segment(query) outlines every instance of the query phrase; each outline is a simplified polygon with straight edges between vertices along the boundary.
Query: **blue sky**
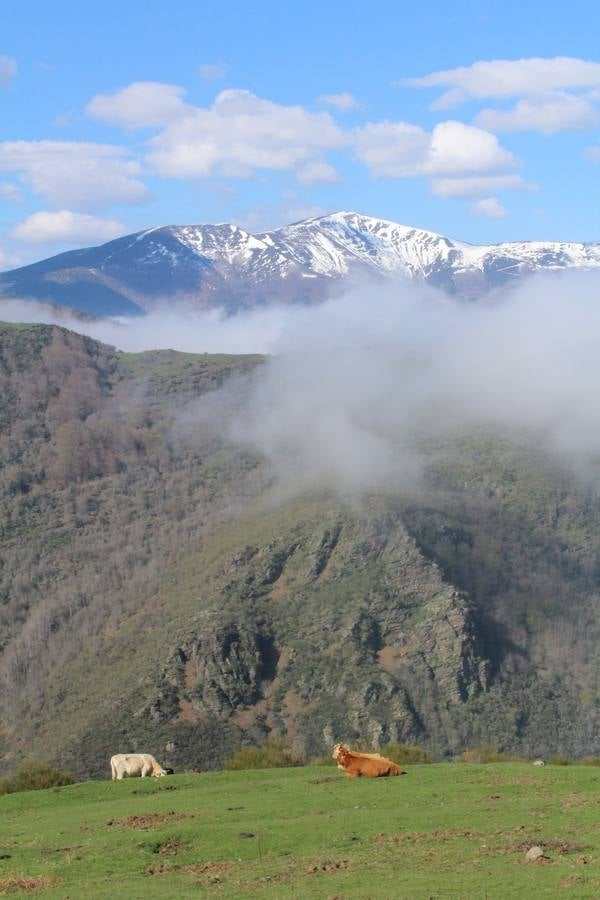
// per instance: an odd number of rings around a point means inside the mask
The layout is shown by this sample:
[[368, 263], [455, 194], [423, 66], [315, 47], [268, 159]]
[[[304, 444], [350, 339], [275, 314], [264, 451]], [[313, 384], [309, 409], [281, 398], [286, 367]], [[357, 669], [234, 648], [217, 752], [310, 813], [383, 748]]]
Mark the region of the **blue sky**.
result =
[[230, 221], [257, 231], [337, 209], [351, 209], [479, 243], [509, 240], [600, 240], [597, 215], [600, 198], [600, 13], [597, 4], [435, 2], [260, 3], [154, 2], [85, 4], [65, 1], [5, 4], [0, 43], [0, 269], [154, 225]]

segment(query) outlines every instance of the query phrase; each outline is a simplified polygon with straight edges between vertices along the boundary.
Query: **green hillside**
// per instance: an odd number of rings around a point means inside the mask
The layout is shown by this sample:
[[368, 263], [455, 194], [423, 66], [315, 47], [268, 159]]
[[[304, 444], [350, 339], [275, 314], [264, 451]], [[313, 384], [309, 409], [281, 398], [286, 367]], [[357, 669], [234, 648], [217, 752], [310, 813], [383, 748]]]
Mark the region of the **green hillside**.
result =
[[128, 355], [58, 327], [0, 326], [0, 776], [10, 773], [26, 755], [46, 759], [82, 777], [106, 777], [108, 756], [117, 751], [144, 749], [175, 769], [218, 767], [235, 748], [279, 734], [306, 756], [328, 753], [334, 740], [418, 741], [440, 759], [481, 743], [530, 756], [564, 753], [574, 757], [600, 753], [600, 671], [597, 661], [600, 632], [600, 504], [594, 472], [576, 473], [518, 435], [461, 434], [442, 445], [416, 444], [424, 465], [424, 480], [411, 491], [391, 484], [386, 494], [346, 497], [319, 494], [291, 498], [261, 456], [231, 441], [217, 399], [209, 417], [197, 402], [225, 384], [243, 408], [249, 379], [263, 358], [182, 354], [170, 350]]
[[[30, 891], [35, 897], [154, 898], [226, 896], [232, 898], [424, 898], [505, 897], [597, 897], [600, 892], [600, 852], [598, 770], [592, 767], [545, 767], [511, 764], [483, 766], [459, 763], [409, 767], [406, 776], [390, 779], [350, 780], [331, 767], [174, 776], [164, 779], [88, 783], [0, 798], [0, 895]], [[525, 862], [525, 854], [532, 845], [541, 846], [546, 857], [537, 863]]]

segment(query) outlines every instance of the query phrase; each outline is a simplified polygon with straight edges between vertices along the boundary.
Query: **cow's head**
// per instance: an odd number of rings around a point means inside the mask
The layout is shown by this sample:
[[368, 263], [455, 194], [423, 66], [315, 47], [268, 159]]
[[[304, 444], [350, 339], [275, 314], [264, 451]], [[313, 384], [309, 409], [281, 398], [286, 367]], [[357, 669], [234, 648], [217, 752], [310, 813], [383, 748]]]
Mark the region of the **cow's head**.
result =
[[152, 777], [163, 777], [167, 775], [167, 771], [161, 767], [157, 769], [154, 769], [152, 773]]
[[348, 748], [344, 745], [340, 743], [336, 743], [333, 748], [332, 757], [337, 760], [346, 753]]

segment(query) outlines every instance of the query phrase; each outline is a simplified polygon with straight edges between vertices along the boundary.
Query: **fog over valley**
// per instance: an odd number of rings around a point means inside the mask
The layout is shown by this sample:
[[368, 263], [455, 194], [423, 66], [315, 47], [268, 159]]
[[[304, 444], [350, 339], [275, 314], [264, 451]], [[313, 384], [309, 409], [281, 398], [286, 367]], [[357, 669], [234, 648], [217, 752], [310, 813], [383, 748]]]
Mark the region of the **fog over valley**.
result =
[[545, 448], [586, 466], [595, 460], [600, 446], [600, 413], [596, 386], [600, 380], [600, 335], [599, 274], [567, 271], [559, 275], [541, 274], [470, 304], [431, 288], [404, 280], [388, 286], [360, 283], [341, 297], [318, 306], [257, 309], [230, 316], [219, 310], [200, 312], [189, 307], [174, 306], [129, 319], [88, 321], [30, 302], [2, 301], [0, 315], [6, 320], [52, 321], [129, 352], [163, 348], [199, 353], [268, 354], [265, 364], [243, 387], [236, 381], [205, 396], [196, 408], [184, 414], [201, 422], [217, 420], [230, 438], [254, 447], [273, 461], [283, 478], [307, 486], [332, 483], [342, 491], [367, 489], [416, 479], [420, 468], [418, 444], [425, 439], [441, 440], [473, 429], [495, 428], [537, 441]]

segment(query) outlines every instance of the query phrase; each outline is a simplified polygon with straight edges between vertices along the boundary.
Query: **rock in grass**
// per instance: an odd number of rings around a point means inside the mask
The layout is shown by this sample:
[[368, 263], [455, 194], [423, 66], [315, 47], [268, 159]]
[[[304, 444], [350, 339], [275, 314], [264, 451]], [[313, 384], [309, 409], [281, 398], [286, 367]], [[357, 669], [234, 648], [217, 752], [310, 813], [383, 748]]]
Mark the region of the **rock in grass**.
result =
[[543, 849], [539, 846], [532, 846], [527, 852], [525, 857], [527, 862], [536, 862], [544, 858], [544, 853]]

